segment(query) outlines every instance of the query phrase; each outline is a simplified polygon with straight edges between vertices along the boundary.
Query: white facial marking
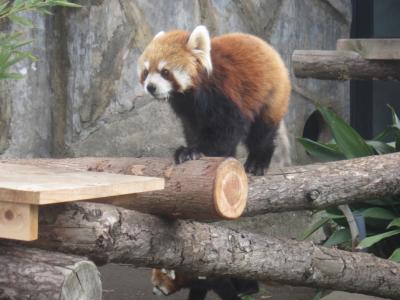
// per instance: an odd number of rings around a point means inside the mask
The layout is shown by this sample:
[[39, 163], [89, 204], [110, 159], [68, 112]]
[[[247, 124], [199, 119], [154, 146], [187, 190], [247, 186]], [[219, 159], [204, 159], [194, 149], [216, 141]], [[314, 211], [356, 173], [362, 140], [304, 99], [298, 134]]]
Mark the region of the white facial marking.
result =
[[160, 71], [164, 68], [167, 63], [166, 61], [162, 60], [161, 60], [158, 65], [158, 70]]
[[181, 69], [174, 69], [176, 70], [172, 70], [173, 76], [174, 74], [175, 79], [178, 83], [180, 87], [180, 91], [182, 92], [186, 90], [191, 86], [192, 86], [192, 82], [191, 78], [188, 73]]
[[170, 96], [169, 95], [173, 88], [171, 83], [167, 80], [162, 77], [159, 73], [150, 73], [145, 80], [143, 85], [146, 93], [149, 93], [147, 88], [150, 83], [156, 87], [155, 93], [151, 95], [157, 99], [166, 99]]
[[169, 270], [167, 274], [167, 275], [170, 279], [175, 280], [176, 278], [175, 271], [173, 270]]
[[163, 294], [157, 287], [153, 287], [153, 294], [154, 294], [158, 296], [163, 296]]
[[169, 295], [170, 293], [170, 292], [167, 287], [163, 286], [160, 286], [159, 288], [162, 292], [164, 295]]
[[155, 39], [161, 36], [166, 32], [163, 31], [158, 32], [156, 35], [155, 35], [153, 39]]
[[147, 70], [149, 69], [149, 65], [150, 65], [149, 61], [146, 61], [142, 64], [144, 65], [138, 64], [137, 65], [137, 73], [138, 77], [140, 77], [142, 72], [145, 70], [143, 69], [147, 69]]

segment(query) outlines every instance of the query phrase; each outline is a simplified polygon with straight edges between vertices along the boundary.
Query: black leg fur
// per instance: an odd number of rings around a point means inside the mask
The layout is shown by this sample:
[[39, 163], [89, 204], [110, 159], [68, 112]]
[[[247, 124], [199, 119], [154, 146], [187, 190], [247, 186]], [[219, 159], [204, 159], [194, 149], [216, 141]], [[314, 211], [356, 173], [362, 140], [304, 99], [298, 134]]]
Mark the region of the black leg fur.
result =
[[261, 118], [257, 118], [250, 128], [250, 131], [246, 139], [246, 145], [248, 149], [249, 153], [245, 165], [246, 172], [251, 173], [254, 175], [259, 176], [264, 175], [264, 169], [269, 167], [269, 166], [275, 147], [274, 141], [276, 134], [278, 128], [277, 125], [269, 124], [265, 123]]
[[188, 147], [182, 147], [178, 148], [175, 154], [175, 161], [178, 163], [193, 159], [198, 159], [197, 151], [207, 156], [213, 156], [226, 157], [235, 155], [237, 145], [240, 141], [247, 133], [250, 123], [242, 114], [237, 106], [225, 96], [213, 91], [207, 91], [199, 90], [194, 92], [185, 94], [176, 94], [170, 98], [171, 106], [182, 121], [185, 137]]
[[194, 287], [192, 288], [191, 288], [189, 293], [188, 300], [203, 300], [205, 299], [208, 292], [208, 288]]
[[239, 292], [236, 288], [236, 286], [231, 278], [217, 278], [219, 279], [214, 279], [196, 280], [191, 284], [190, 289], [188, 300], [204, 300], [208, 291], [212, 290], [218, 295], [221, 300], [241, 300], [240, 296], [238, 296]]
[[[250, 151], [247, 170], [262, 176], [264, 167], [268, 166], [273, 152], [273, 140], [276, 130], [271, 130], [271, 126], [267, 126], [260, 120], [251, 125], [251, 121], [244, 117], [237, 106], [225, 96], [213, 91], [199, 90], [184, 94], [175, 94], [170, 99], [171, 106], [182, 122], [187, 147], [180, 146], [175, 153], [175, 160], [177, 164], [189, 160], [198, 159], [201, 153], [207, 156], [215, 156], [226, 157], [235, 155], [237, 144], [247, 136], [247, 145]], [[196, 286], [192, 286], [189, 296], [189, 300], [203, 300], [207, 291], [212, 289], [223, 300], [240, 300], [239, 294], [250, 294], [258, 291], [258, 283], [254, 280], [235, 280], [222, 278], [209, 281], [197, 281]], [[263, 134], [268, 135], [264, 138]], [[249, 133], [250, 124], [251, 129]]]

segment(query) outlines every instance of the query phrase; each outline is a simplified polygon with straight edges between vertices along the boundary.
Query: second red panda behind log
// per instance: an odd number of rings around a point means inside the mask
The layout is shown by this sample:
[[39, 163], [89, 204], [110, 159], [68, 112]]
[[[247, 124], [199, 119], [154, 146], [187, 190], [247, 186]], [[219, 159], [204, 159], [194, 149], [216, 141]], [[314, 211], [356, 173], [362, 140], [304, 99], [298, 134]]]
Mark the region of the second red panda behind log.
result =
[[256, 281], [252, 280], [248, 280], [228, 278], [217, 278], [195, 277], [185, 273], [177, 272], [173, 270], [159, 269], [153, 269], [151, 279], [153, 286], [153, 293], [157, 295], [162, 295], [167, 296], [172, 294], [183, 288], [190, 288], [188, 300], [204, 300], [208, 292], [209, 291], [213, 291], [223, 300], [241, 300], [242, 296], [258, 292], [258, 285]]

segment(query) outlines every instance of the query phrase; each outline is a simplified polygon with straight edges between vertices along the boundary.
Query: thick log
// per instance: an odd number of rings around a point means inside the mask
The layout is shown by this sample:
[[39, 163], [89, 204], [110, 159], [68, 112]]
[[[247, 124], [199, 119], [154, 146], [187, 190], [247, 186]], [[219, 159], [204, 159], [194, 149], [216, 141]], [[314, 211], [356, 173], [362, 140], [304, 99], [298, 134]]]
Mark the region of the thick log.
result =
[[339, 50], [353, 51], [358, 53], [364, 58], [370, 60], [400, 60], [400, 39], [398, 38], [382, 39], [370, 38], [368, 39], [339, 39], [336, 45], [336, 49]]
[[88, 256], [98, 263], [116, 262], [132, 264], [136, 266], [165, 268], [207, 276], [224, 276], [276, 281], [292, 285], [300, 285], [363, 293], [396, 299], [400, 299], [400, 264], [378, 258], [367, 253], [355, 253], [316, 246], [311, 242], [301, 242], [270, 237], [246, 232], [240, 232], [219, 226], [183, 220], [164, 220], [157, 217], [104, 204], [79, 202], [60, 206], [41, 207], [40, 213], [41, 217], [39, 240], [29, 245]]
[[[269, 170], [265, 176], [259, 177], [249, 176], [249, 189], [247, 206], [243, 215], [252, 216], [272, 212], [276, 212], [300, 210], [320, 210], [328, 207], [397, 195], [400, 195], [400, 153], [367, 157], [349, 160], [338, 161], [321, 164], [313, 164], [302, 166], [295, 166]], [[151, 202], [153, 197], [160, 200], [158, 206], [147, 212], [160, 213], [166, 208], [163, 198], [170, 199], [177, 209], [185, 202], [187, 197], [191, 200], [195, 193], [183, 193], [174, 188], [177, 181], [173, 172], [165, 171], [183, 167], [184, 165], [192, 167], [202, 163], [201, 161], [194, 161], [177, 166], [172, 166], [172, 162], [167, 159], [145, 158], [141, 159], [127, 158], [77, 158], [73, 159], [48, 159], [18, 160], [14, 162], [47, 166], [56, 166], [81, 170], [89, 170], [128, 174], [152, 176], [165, 176], [166, 182], [166, 189], [160, 192], [139, 194], [132, 199], [121, 200], [112, 202], [127, 208], [136, 209], [137, 202]], [[193, 188], [202, 188], [200, 184], [193, 182]]]
[[276, 170], [272, 170], [263, 177], [249, 177], [249, 197], [245, 215], [249, 216], [272, 212], [299, 210], [320, 210], [328, 207], [365, 201], [400, 195], [400, 153], [393, 153], [384, 155], [374, 156], [317, 164], [288, 167]]
[[50, 160], [17, 160], [12, 162], [26, 165], [62, 167], [77, 170], [101, 171], [131, 175], [145, 175], [165, 178], [165, 189], [159, 191], [117, 196], [112, 198], [101, 198], [97, 200], [148, 213], [176, 218], [204, 220], [233, 219], [240, 217], [246, 205], [248, 190], [248, 180], [242, 164], [233, 158], [205, 158], [195, 161], [190, 161], [180, 165], [175, 165], [170, 159], [146, 158], [141, 159], [131, 158], [104, 159], [99, 158], [84, 158], [80, 159]]
[[16, 299], [20, 300], [24, 299], [57, 300], [63, 299], [67, 300], [80, 299], [101, 299], [102, 291], [100, 276], [95, 264], [82, 257], [22, 247], [0, 247], [0, 299]]
[[339, 50], [337, 51], [315, 50], [294, 50], [292, 57], [292, 64], [295, 76], [301, 78], [313, 78], [327, 80], [400, 80], [400, 60], [368, 60], [364, 58], [356, 52]]

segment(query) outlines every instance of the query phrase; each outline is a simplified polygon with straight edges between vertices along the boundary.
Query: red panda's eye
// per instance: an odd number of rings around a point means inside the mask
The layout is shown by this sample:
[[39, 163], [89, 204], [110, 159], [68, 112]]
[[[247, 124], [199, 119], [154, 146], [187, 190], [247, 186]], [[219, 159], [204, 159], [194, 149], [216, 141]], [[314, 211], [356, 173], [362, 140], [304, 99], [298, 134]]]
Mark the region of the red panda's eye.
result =
[[148, 70], [146, 68], [143, 72], [143, 77], [146, 78], [148, 74]]
[[166, 69], [164, 67], [161, 71], [161, 75], [165, 78], [168, 77], [169, 73], [170, 72]]

